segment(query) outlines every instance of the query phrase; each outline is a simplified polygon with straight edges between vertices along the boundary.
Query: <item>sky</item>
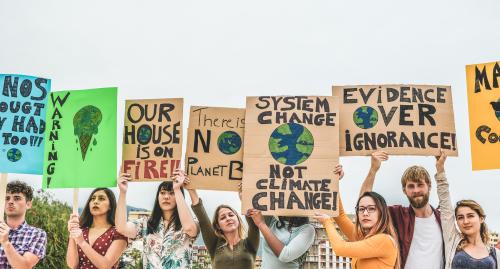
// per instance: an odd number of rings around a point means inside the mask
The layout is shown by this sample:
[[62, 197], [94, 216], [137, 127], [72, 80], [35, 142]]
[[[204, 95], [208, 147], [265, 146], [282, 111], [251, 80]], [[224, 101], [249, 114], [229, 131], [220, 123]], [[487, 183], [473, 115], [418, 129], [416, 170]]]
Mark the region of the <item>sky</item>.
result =
[[[184, 97], [184, 127], [186, 131], [189, 107], [193, 105], [233, 107], [245, 107], [245, 96], [272, 95], [331, 95], [331, 85], [408, 83], [418, 84], [451, 85], [459, 156], [447, 158], [446, 169], [453, 201], [469, 198], [477, 200], [485, 209], [490, 229], [500, 231], [499, 197], [500, 191], [500, 170], [472, 171], [470, 151], [465, 69], [466, 64], [500, 61], [500, 37], [498, 33], [500, 2], [496, 0], [474, 1], [433, 1], [429, 0], [415, 1], [298, 1], [294, 0], [256, 1], [169, 1], [161, 0], [139, 1], [126, 0], [88, 1], [37, 0], [15, 1], [1, 0], [0, 5], [0, 73], [17, 73], [52, 78], [52, 91], [119, 86], [118, 131], [122, 130], [124, 99]], [[374, 189], [385, 197], [390, 204], [409, 204], [401, 190], [400, 177], [406, 167], [416, 164], [425, 166], [431, 174], [435, 173], [434, 157], [391, 156], [378, 173]], [[346, 210], [352, 213], [359, 188], [369, 168], [369, 157], [341, 157], [346, 175], [339, 185]], [[154, 192], [158, 183], [134, 183], [128, 194], [127, 204], [148, 209], [152, 208]], [[210, 214], [218, 204], [224, 203], [240, 208], [237, 194], [228, 192], [200, 191]], [[36, 188], [41, 188], [41, 176], [11, 175], [8, 180], [24, 179]], [[71, 203], [73, 192], [62, 189], [51, 191], [56, 198]], [[79, 203], [83, 204], [91, 190], [81, 189]], [[432, 188], [431, 204], [437, 206], [436, 188]], [[121, 134], [117, 144], [121, 155]]]

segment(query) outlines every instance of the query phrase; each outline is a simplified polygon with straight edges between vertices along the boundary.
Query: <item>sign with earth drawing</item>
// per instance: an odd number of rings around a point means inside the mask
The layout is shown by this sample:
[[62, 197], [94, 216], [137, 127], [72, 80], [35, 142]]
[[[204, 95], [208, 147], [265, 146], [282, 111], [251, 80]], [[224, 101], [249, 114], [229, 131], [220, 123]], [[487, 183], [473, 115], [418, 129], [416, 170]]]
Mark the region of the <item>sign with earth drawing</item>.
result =
[[122, 157], [122, 171], [131, 174], [132, 178], [137, 181], [162, 181], [171, 178], [174, 171], [179, 167], [182, 154], [182, 132], [183, 102], [183, 98], [170, 98], [168, 99], [158, 99], [126, 100], [125, 109]]
[[339, 160], [339, 129], [338, 120], [339, 106], [337, 97], [307, 96], [261, 96], [259, 97], [247, 97], [245, 120], [244, 151], [243, 160], [244, 165], [243, 178], [242, 212], [252, 208], [258, 209], [265, 215], [294, 216], [312, 216], [316, 211], [333, 216], [337, 216], [338, 190], [338, 176], [334, 174], [334, 168]]
[[50, 94], [47, 115], [47, 130], [45, 134], [45, 146], [43, 180], [43, 188], [82, 188], [115, 187], [117, 172], [116, 166], [117, 162], [116, 152], [117, 146], [117, 130], [116, 126], [117, 114], [117, 88], [100, 88], [98, 89], [63, 91], [54, 92]]
[[48, 79], [30, 76], [9, 74], [0, 74], [0, 173], [7, 173], [36, 174], [42, 174], [43, 170], [44, 137], [45, 127], [45, 117], [47, 101], [51, 86], [51, 81]]
[[500, 62], [492, 62], [488, 63], [471, 65], [466, 66], [468, 104], [469, 118], [472, 170], [500, 169], [500, 158], [497, 157], [500, 150]]
[[339, 97], [341, 114], [340, 121], [340, 156], [356, 156], [367, 155], [379, 150], [383, 150], [393, 155], [411, 155], [434, 156], [439, 155], [440, 149], [445, 150], [449, 156], [458, 156], [458, 152], [454, 119], [451, 86], [419, 85], [401, 85], [371, 85], [333, 86], [333, 95]]
[[191, 181], [187, 188], [232, 191], [239, 191], [239, 184], [241, 183], [243, 168], [243, 138], [245, 123], [245, 109], [233, 108], [207, 107], [191, 107], [187, 141], [187, 146], [185, 162], [186, 172]]

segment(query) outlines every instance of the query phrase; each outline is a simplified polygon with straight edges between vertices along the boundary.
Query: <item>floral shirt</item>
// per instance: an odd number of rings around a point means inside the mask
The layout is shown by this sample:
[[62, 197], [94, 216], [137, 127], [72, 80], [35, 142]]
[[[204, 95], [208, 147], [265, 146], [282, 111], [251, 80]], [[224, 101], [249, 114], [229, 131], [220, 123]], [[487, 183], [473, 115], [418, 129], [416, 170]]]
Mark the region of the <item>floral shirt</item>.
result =
[[157, 230], [154, 234], [147, 234], [147, 218], [142, 218], [134, 222], [137, 231], [137, 235], [136, 239], [143, 239], [143, 269], [188, 269], [192, 267], [192, 256], [193, 244], [196, 238], [197, 237], [191, 237], [182, 230], [175, 231], [173, 224], [167, 231], [162, 217]]

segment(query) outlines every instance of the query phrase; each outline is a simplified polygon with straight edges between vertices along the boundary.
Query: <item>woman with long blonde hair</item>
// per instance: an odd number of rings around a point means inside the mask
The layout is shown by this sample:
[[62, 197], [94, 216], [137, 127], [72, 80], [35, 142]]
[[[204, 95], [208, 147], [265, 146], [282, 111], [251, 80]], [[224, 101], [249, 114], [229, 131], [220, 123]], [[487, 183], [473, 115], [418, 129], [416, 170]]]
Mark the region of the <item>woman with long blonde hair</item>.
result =
[[[212, 221], [208, 217], [202, 201], [199, 197], [195, 189], [187, 189], [191, 198], [193, 211], [198, 219], [203, 239], [209, 253], [211, 259], [212, 269], [254, 269], [256, 256], [259, 245], [259, 230], [251, 218], [246, 215], [246, 220], [248, 224], [248, 235], [246, 234], [242, 220], [238, 213], [231, 207], [227, 205], [219, 205], [216, 209]], [[189, 184], [189, 179], [186, 177], [186, 184]]]
[[[475, 200], [462, 200], [456, 203], [455, 209], [453, 208], [449, 192], [449, 185], [444, 172], [436, 174], [437, 189], [439, 200], [439, 206], [445, 247], [446, 269], [460, 269], [465, 268], [488, 269], [500, 269], [499, 261], [498, 257], [500, 254], [499, 250], [492, 247], [488, 247], [489, 238], [488, 229], [485, 221], [486, 215], [482, 207]], [[437, 160], [443, 164], [446, 159], [446, 153]]]
[[[352, 267], [358, 269], [370, 269], [374, 268], [385, 269], [400, 269], [399, 252], [396, 233], [391, 220], [391, 216], [385, 200], [382, 196], [375, 192], [365, 192], [359, 198], [356, 205], [356, 218], [355, 223], [352, 223], [345, 213], [339, 197], [339, 215], [334, 219], [340, 229], [347, 237], [349, 241], [345, 241], [337, 231], [334, 225], [332, 218], [325, 214], [316, 214], [315, 218], [322, 223], [325, 228], [333, 249], [337, 256], [352, 257]], [[335, 170], [342, 178], [343, 174], [341, 166], [337, 165]]]

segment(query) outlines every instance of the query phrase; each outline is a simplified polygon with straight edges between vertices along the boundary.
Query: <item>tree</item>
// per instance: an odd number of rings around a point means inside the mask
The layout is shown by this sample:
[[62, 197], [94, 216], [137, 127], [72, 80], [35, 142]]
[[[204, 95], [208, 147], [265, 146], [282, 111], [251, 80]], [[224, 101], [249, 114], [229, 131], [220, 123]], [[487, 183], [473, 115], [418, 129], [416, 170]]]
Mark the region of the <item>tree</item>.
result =
[[71, 208], [66, 204], [54, 199], [51, 194], [43, 190], [39, 190], [35, 194], [32, 202], [33, 206], [27, 213], [26, 220], [29, 225], [43, 229], [47, 234], [47, 238], [46, 255], [44, 259], [37, 264], [36, 269], [66, 268], [66, 252], [68, 240], [67, 221], [71, 212]]

